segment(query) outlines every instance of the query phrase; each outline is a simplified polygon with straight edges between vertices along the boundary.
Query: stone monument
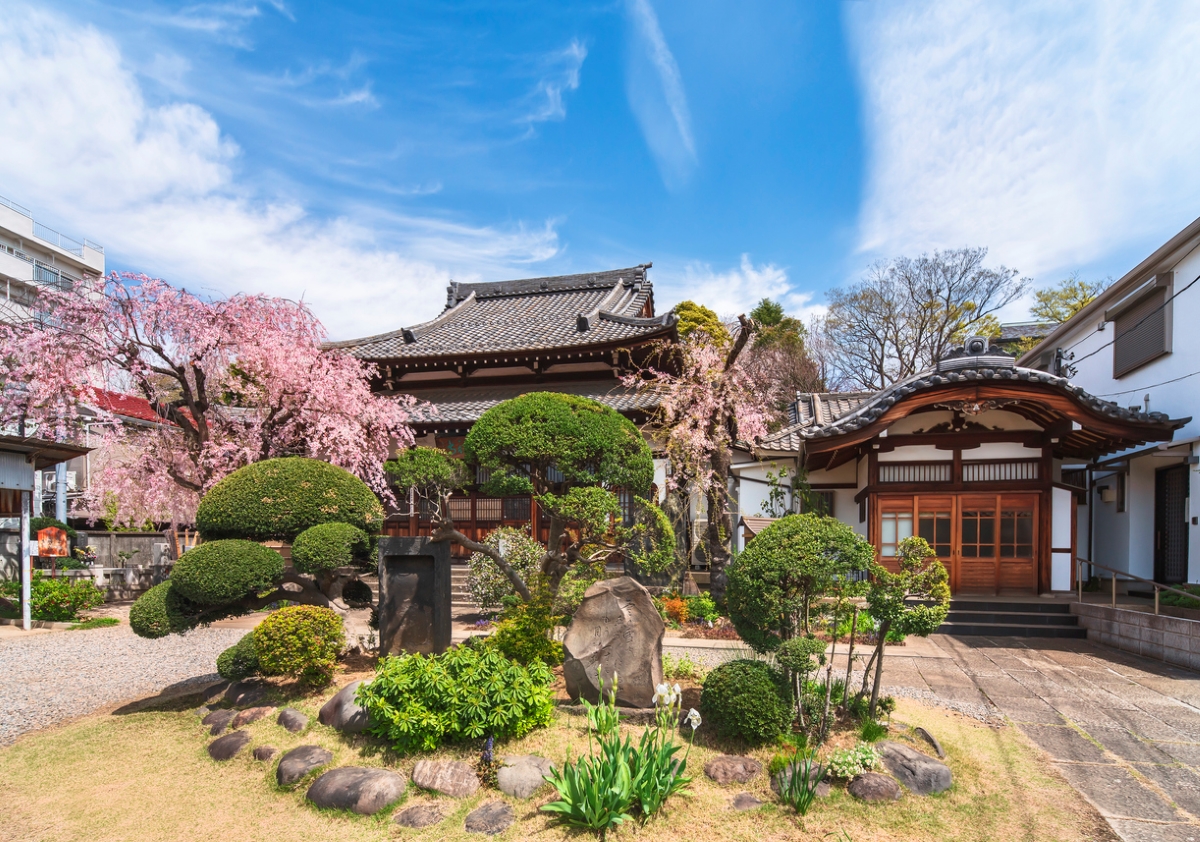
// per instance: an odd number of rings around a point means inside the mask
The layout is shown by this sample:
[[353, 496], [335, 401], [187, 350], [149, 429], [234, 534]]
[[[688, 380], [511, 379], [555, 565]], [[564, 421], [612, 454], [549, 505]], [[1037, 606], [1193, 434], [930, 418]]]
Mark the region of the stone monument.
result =
[[651, 708], [656, 686], [662, 682], [662, 643], [665, 627], [647, 589], [630, 576], [598, 582], [589, 587], [579, 608], [575, 613], [564, 640], [564, 675], [567, 690], [572, 699], [584, 698], [593, 703], [599, 700], [597, 668], [601, 667], [607, 695], [614, 671], [618, 674], [617, 703], [622, 707]]
[[379, 542], [379, 599], [378, 614], [381, 655], [412, 653], [440, 653], [449, 648], [451, 641], [451, 588], [450, 547], [448, 542], [432, 542], [428, 538], [380, 537]]

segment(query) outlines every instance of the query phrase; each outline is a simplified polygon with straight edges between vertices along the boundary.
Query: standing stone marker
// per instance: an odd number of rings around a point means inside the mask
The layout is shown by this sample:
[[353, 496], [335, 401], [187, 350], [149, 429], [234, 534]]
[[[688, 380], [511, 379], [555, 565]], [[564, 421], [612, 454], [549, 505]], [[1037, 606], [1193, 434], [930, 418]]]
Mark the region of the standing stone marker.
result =
[[427, 538], [383, 537], [379, 539], [379, 610], [380, 654], [426, 653], [443, 653], [451, 644], [451, 589], [450, 548], [448, 542], [432, 542]]
[[574, 701], [582, 697], [593, 703], [598, 702], [597, 667], [601, 667], [607, 693], [614, 672], [618, 673], [617, 705], [637, 708], [652, 708], [656, 685], [662, 683], [662, 643], [665, 627], [646, 588], [629, 576], [598, 582], [589, 587], [579, 608], [575, 613], [564, 640], [564, 674], [567, 691]]

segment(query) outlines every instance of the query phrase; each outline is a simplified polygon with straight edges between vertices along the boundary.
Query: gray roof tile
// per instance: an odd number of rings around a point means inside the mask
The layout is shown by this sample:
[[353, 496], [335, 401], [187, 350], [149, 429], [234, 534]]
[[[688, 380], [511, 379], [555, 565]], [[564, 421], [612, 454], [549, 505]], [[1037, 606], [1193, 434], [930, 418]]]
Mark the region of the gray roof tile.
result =
[[656, 404], [655, 397], [609, 380], [523, 385], [452, 387], [439, 389], [415, 390], [411, 393], [421, 402], [412, 416], [412, 423], [425, 426], [473, 424], [485, 411], [502, 402], [528, 393], [541, 391], [571, 394], [590, 398], [624, 413], [652, 410]]

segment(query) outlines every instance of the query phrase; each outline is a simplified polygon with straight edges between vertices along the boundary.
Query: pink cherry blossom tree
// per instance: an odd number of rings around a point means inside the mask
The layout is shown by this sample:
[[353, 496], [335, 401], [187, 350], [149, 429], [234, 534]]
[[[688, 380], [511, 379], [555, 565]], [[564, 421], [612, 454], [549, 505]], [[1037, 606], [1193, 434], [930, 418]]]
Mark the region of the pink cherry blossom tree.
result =
[[701, 541], [710, 564], [710, 582], [714, 598], [723, 602], [733, 526], [728, 492], [733, 445], [738, 442], [753, 443], [765, 434], [777, 400], [742, 364], [741, 356], [757, 326], [752, 320], [740, 315], [737, 334], [727, 341], [698, 330], [684, 337], [680, 343], [662, 346], [654, 364], [645, 366], [623, 378], [625, 383], [653, 396], [657, 404], [648, 427], [670, 461], [667, 492], [685, 505], [693, 492], [702, 495], [707, 511], [707, 527]]
[[[41, 289], [29, 319], [13, 324], [0, 324], [0, 422], [56, 438], [76, 437], [89, 414], [91, 442], [99, 435], [102, 458], [94, 467], [84, 513], [95, 517], [116, 504], [120, 523], [191, 523], [200, 496], [226, 474], [249, 463], [276, 456], [299, 455], [321, 458], [352, 471], [388, 502], [392, 497], [383, 466], [394, 447], [410, 447], [414, 437], [407, 424], [409, 403], [371, 394], [372, 367], [346, 355], [323, 349], [324, 328], [304, 304], [260, 294], [207, 299], [145, 275], [115, 273], [105, 278], [87, 279], [70, 291]], [[105, 410], [101, 389], [145, 397], [159, 422], [136, 424]]]

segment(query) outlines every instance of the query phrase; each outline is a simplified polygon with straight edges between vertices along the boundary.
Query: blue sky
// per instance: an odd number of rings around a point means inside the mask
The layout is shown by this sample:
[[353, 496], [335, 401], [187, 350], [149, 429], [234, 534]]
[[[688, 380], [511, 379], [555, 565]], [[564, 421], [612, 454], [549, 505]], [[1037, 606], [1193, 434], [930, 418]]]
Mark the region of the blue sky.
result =
[[983, 2], [742, 2], [619, 0], [607, 3], [311, 3], [234, 0], [209, 4], [83, 1], [18, 3], [0, 37], [0, 193], [33, 209], [40, 221], [105, 244], [110, 269], [135, 269], [218, 294], [255, 290], [306, 299], [338, 339], [382, 331], [429, 318], [440, 309], [447, 280], [491, 280], [612, 268], [651, 260], [660, 308], [690, 296], [730, 315], [771, 294], [802, 315], [818, 314], [827, 289], [857, 278], [874, 259], [962, 245], [987, 245], [993, 257], [1046, 285], [1077, 269], [1087, 276], [1119, 275], [1197, 215], [1200, 81], [1188, 58], [1200, 32], [1200, 7], [1107, 0], [1000, 6]]

